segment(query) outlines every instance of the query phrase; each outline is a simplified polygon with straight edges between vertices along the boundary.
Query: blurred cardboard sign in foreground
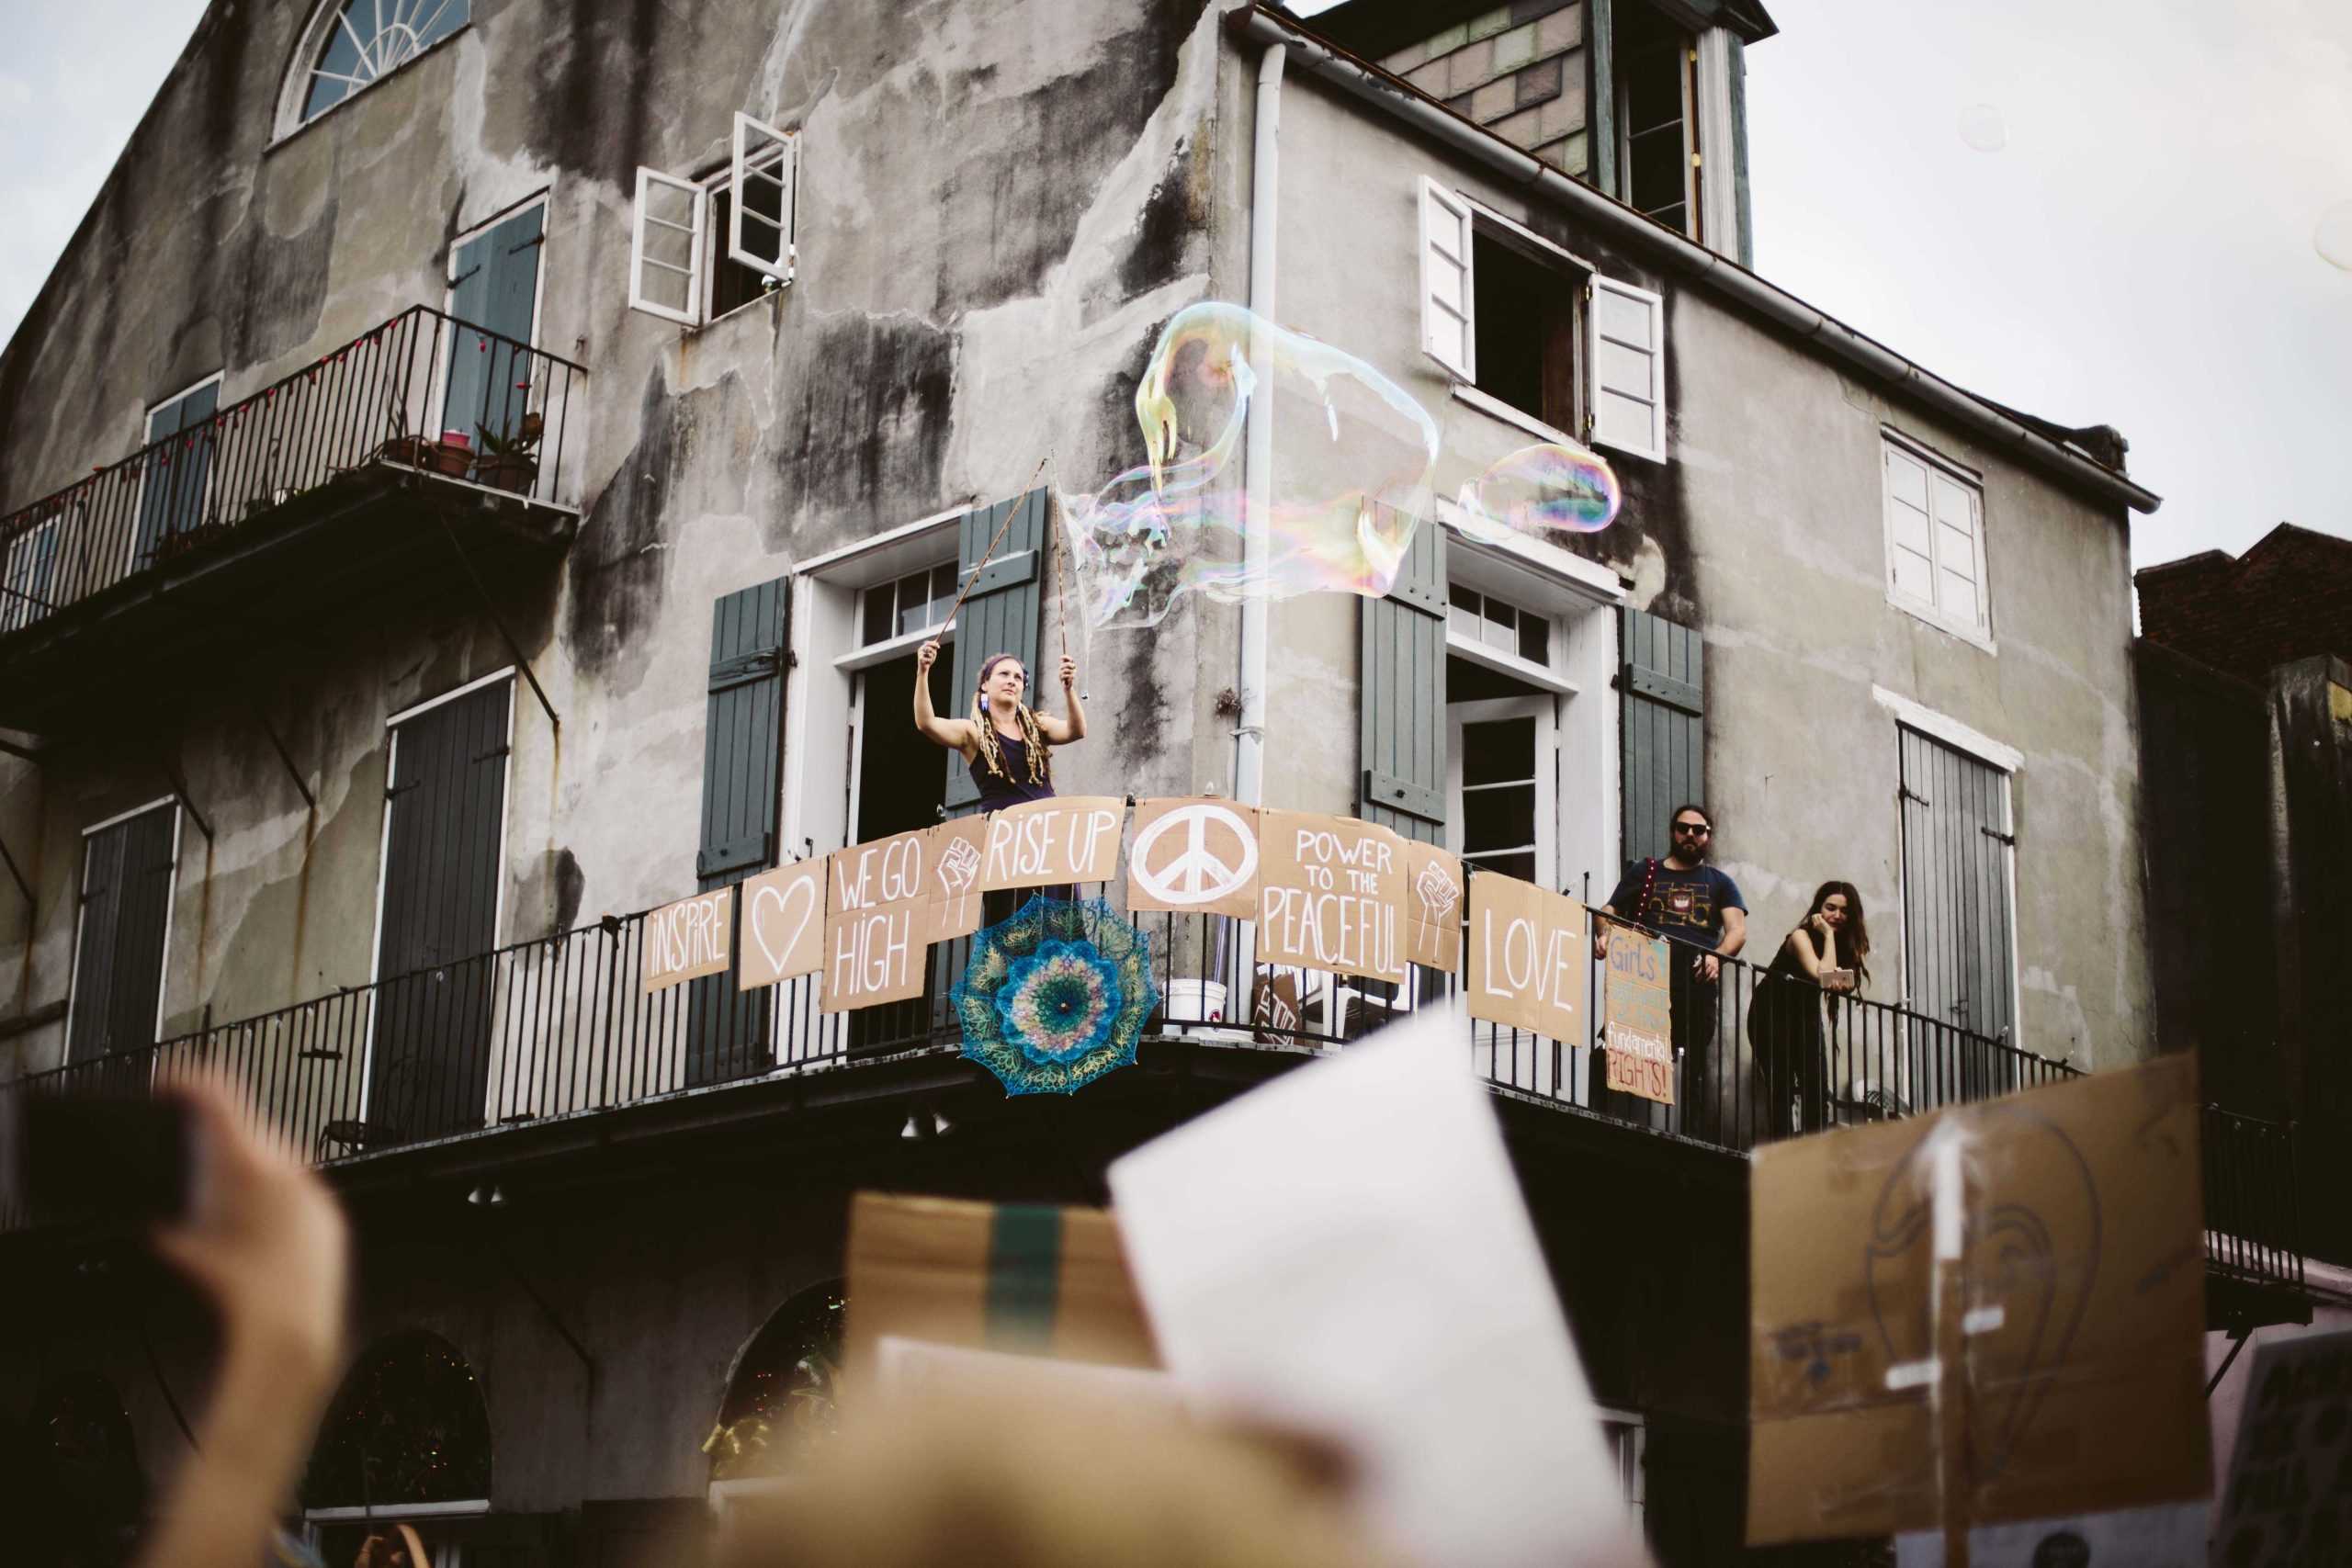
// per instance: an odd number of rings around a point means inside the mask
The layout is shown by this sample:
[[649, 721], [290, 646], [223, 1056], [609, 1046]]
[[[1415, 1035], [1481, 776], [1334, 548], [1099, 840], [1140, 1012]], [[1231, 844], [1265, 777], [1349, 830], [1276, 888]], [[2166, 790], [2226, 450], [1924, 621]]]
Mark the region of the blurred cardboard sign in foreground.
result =
[[2256, 1345], [2223, 1504], [2213, 1518], [2214, 1562], [2232, 1565], [2352, 1561], [2352, 1331], [2263, 1340]]
[[[1967, 1568], [2208, 1568], [2207, 1506], [2202, 1501], [2108, 1513], [1979, 1527], [1969, 1531]], [[1918, 1531], [1895, 1538], [1895, 1568], [1946, 1568], [1951, 1562], [1940, 1531]]]
[[[2203, 1254], [2194, 1061], [2172, 1057], [1920, 1118], [1779, 1143], [1756, 1151], [1752, 1179], [1751, 1433], [1748, 1540], [1757, 1545], [2111, 1510], [2199, 1498], [2211, 1485], [2202, 1388]], [[1966, 1440], [1939, 1445], [1939, 1401], [1951, 1427]]]
[[853, 1199], [848, 1246], [846, 1352], [852, 1388], [872, 1387], [885, 1337], [1128, 1367], [1154, 1367], [1158, 1361], [1110, 1213], [1098, 1210], [890, 1196], [862, 1191]]

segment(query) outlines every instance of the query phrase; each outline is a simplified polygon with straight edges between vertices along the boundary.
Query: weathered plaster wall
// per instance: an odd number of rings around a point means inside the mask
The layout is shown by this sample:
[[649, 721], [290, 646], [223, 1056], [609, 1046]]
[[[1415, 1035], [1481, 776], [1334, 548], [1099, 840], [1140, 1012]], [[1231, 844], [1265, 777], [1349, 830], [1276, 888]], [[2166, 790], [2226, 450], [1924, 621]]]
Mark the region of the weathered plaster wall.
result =
[[[1363, 357], [1420, 400], [1444, 435], [1436, 489], [1442, 497], [1531, 436], [1449, 396], [1446, 373], [1419, 351], [1419, 179], [1425, 174], [1464, 190], [1601, 269], [1666, 297], [1669, 459], [1663, 464], [1611, 453], [1626, 502], [1614, 525], [1569, 545], [1631, 583], [1631, 603], [1705, 632], [1709, 802], [1722, 814], [1717, 855], [1747, 894], [1758, 955], [1768, 958], [1819, 879], [1854, 880], [1874, 916], [1873, 996], [1902, 996], [1895, 721], [1871, 695], [1874, 684], [1924, 705], [2025, 753], [2015, 788], [2021, 1033], [2027, 1046], [2086, 1066], [2127, 1063], [2153, 1052], [2142, 908], [2127, 531], [2120, 516], [1856, 381], [1697, 289], [1310, 80], [1292, 79], [1283, 98], [1281, 321]], [[1886, 596], [1880, 448], [1883, 428], [1897, 429], [1983, 475], [1996, 649], [1987, 653], [1891, 605]], [[1352, 796], [1356, 664], [1353, 605], [1335, 599], [1278, 606], [1274, 729], [1297, 739], [1281, 784], [1295, 796]]]
[[[970, 499], [1012, 494], [1048, 452], [1060, 484], [1079, 490], [1140, 457], [1132, 383], [1161, 321], [1211, 290], [1218, 35], [1200, 0], [1068, 9], [992, 0], [891, 7], [809, 0], [771, 13], [731, 6], [476, 2], [473, 24], [421, 60], [272, 147], [272, 112], [302, 8], [216, 6], [0, 365], [0, 506], [22, 504], [135, 447], [145, 406], [226, 362], [225, 404], [418, 300], [440, 304], [452, 239], [526, 198], [548, 197], [538, 344], [590, 367], [564, 461], [584, 516], [559, 581], [499, 607], [562, 719], [560, 737], [519, 684], [508, 795], [503, 940], [666, 899], [692, 887], [712, 601], [820, 553]], [[40, 770], [0, 769], [0, 831], [40, 875], [38, 926], [5, 960], [17, 1010], [62, 998], [70, 976], [80, 827], [162, 792], [150, 749], [175, 756], [216, 838], [188, 833], [167, 975], [165, 1032], [243, 1015], [368, 978], [388, 714], [513, 661], [486, 616], [459, 592], [438, 617], [356, 627], [322, 614], [321, 648], [293, 653], [282, 691], [187, 690], [119, 736], [77, 747]], [[719, 164], [737, 108], [802, 130], [798, 279], [781, 294], [693, 333], [627, 310], [629, 213], [639, 164], [692, 177]], [[1094, 738], [1067, 759], [1064, 787], [1116, 791], [1196, 786], [1195, 746], [1230, 754], [1212, 705], [1231, 667], [1213, 616], [1205, 646], [1188, 624], [1153, 639], [1098, 638], [1086, 653]], [[322, 804], [313, 821], [241, 705], [253, 694], [274, 715]], [[0, 1046], [22, 1067], [56, 1062], [63, 1035], [55, 1026]]]

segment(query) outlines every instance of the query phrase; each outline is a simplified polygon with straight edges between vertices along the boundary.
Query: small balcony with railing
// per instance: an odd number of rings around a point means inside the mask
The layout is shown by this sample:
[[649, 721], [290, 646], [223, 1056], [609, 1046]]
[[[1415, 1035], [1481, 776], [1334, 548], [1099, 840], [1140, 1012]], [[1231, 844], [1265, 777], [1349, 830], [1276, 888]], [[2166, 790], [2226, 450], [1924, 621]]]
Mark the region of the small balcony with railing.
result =
[[576, 531], [578, 482], [570, 426], [584, 413], [584, 369], [571, 362], [419, 304], [268, 386], [0, 519], [0, 725], [42, 735], [72, 730], [125, 690], [188, 685], [277, 653], [277, 639], [308, 637], [323, 619], [404, 595], [483, 594], [560, 557]]
[[[606, 1146], [623, 1125], [707, 1126], [837, 1103], [953, 1104], [960, 1119], [1001, 1098], [993, 1080], [960, 1056], [961, 1030], [945, 996], [975, 939], [937, 943], [925, 998], [828, 1014], [815, 975], [745, 990], [733, 971], [650, 992], [643, 985], [649, 919], [642, 911], [537, 939], [1, 1086], [0, 1093], [136, 1092], [186, 1069], [223, 1074], [288, 1145], [311, 1161], [355, 1174], [444, 1151], [480, 1169], [532, 1148]], [[1606, 962], [1586, 964], [1583, 1033], [1566, 1040], [1469, 1019], [1461, 1043], [1470, 1066], [1519, 1116], [1555, 1116], [1602, 1148], [1725, 1166], [1768, 1140], [1910, 1116], [2079, 1077], [2072, 1066], [1885, 1001], [1825, 991], [1727, 959], [1702, 1012], [1677, 1028], [1673, 1065], [1648, 1096], [1611, 1088], [1601, 1018]], [[1127, 915], [1148, 943], [1159, 1005], [1146, 1024], [1137, 1059], [1150, 1072], [1239, 1087], [1313, 1055], [1343, 1049], [1420, 1006], [1451, 1000], [1454, 977], [1419, 968], [1398, 986], [1252, 964], [1250, 923], [1211, 915]], [[2301, 1297], [2292, 1128], [2209, 1109], [2204, 1121], [2207, 1226], [2216, 1313], [2275, 1322], [2294, 1316]], [[1117, 905], [1124, 890], [1108, 884], [1078, 890]], [[0, 1231], [25, 1227], [31, 1216], [0, 1213]]]

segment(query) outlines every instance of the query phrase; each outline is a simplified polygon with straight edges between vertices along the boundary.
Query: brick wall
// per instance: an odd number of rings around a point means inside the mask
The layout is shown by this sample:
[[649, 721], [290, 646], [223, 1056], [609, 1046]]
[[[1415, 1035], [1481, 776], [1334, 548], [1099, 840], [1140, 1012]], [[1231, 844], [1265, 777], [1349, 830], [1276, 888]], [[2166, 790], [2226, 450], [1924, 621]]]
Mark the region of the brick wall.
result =
[[2283, 524], [2237, 558], [2216, 550], [2144, 570], [2135, 575], [2143, 637], [2240, 679], [2260, 684], [2270, 669], [2295, 660], [2326, 653], [2352, 659], [2352, 541]]
[[1384, 57], [1378, 62], [1463, 115], [1567, 174], [1583, 177], [1589, 168], [1585, 6], [1577, 0], [1521, 0], [1495, 8]]

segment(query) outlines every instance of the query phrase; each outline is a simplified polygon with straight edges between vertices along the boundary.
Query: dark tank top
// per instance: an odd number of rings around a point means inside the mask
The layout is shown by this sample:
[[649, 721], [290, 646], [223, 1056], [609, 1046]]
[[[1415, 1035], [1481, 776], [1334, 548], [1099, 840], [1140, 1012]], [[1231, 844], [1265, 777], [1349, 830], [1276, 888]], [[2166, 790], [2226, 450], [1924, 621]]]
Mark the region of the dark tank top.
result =
[[991, 811], [1029, 801], [1054, 797], [1055, 792], [1049, 780], [1035, 782], [1030, 779], [1029, 749], [1025, 739], [999, 733], [995, 736], [1004, 766], [1001, 773], [990, 766], [985, 750], [978, 752], [968, 764], [978, 793], [981, 808]]

